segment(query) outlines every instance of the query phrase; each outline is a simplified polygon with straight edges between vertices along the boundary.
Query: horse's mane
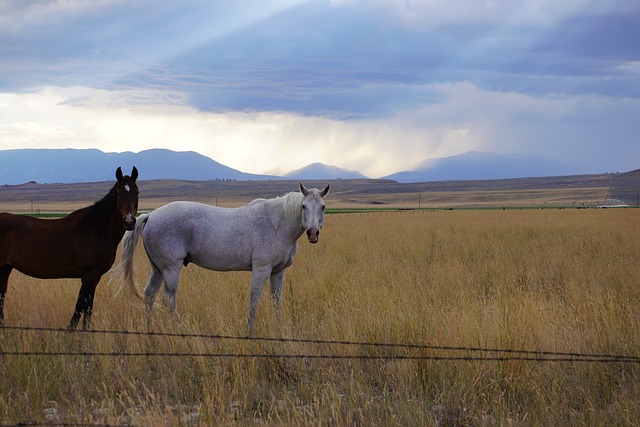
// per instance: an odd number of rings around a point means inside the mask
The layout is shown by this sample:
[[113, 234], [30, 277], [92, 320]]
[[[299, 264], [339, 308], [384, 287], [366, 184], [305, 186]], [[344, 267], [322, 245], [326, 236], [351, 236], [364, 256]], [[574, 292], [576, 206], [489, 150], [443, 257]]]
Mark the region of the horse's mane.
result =
[[302, 202], [304, 198], [303, 194], [299, 192], [290, 192], [282, 196], [271, 199], [264, 199], [262, 198], [256, 199], [249, 203], [249, 205], [254, 203], [274, 201], [283, 203], [286, 218], [294, 220], [300, 216], [300, 210]]
[[84, 208], [84, 222], [90, 225], [101, 224], [105, 224], [113, 213], [117, 198], [117, 182], [106, 195], [92, 205]]
[[301, 215], [301, 205], [304, 198], [303, 194], [299, 192], [290, 192], [280, 198], [284, 198], [284, 204], [285, 214], [287, 218], [291, 219], [295, 219]]

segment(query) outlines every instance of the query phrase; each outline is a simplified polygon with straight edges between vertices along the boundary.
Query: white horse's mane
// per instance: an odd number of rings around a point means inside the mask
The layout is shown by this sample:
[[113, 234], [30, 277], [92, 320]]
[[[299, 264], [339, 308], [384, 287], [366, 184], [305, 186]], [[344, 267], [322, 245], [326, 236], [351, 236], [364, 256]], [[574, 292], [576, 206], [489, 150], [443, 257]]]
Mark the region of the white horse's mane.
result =
[[297, 192], [290, 192], [283, 196], [284, 200], [285, 216], [291, 219], [295, 219], [301, 215], [301, 207], [304, 197], [303, 193]]
[[282, 196], [271, 199], [266, 199], [260, 198], [256, 199], [249, 203], [250, 204], [261, 202], [266, 202], [271, 201], [282, 202], [284, 206], [285, 215], [287, 219], [292, 219], [294, 220], [302, 214], [300, 210], [304, 196], [301, 192], [290, 192]]

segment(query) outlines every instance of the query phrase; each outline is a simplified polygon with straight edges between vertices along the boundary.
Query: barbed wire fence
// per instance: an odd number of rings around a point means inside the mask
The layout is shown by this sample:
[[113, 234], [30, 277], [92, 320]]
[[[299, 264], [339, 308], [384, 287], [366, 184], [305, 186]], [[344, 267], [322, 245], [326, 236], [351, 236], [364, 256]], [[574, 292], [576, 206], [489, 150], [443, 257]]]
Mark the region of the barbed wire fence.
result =
[[[256, 359], [315, 359], [351, 361], [383, 361], [480, 362], [514, 362], [614, 364], [640, 364], [640, 356], [632, 355], [534, 350], [464, 346], [452, 346], [409, 343], [393, 343], [385, 342], [273, 337], [251, 337], [247, 336], [197, 333], [155, 332], [98, 329], [70, 331], [62, 328], [18, 326], [0, 326], [0, 335], [14, 333], [34, 333], [63, 334], [81, 336], [110, 335], [140, 337], [173, 338], [183, 340], [201, 340], [263, 342], [290, 344], [306, 344], [319, 347], [336, 346], [345, 348], [342, 352], [291, 353], [259, 352], [169, 352], [135, 351], [109, 351], [25, 350], [17, 349], [7, 350], [0, 346], [0, 359], [7, 357], [116, 357], [173, 358], [180, 357], [201, 358]], [[0, 424], [0, 427], [36, 426], [99, 427], [115, 427], [115, 424], [27, 421], [14, 424]], [[384, 354], [348, 354], [346, 350], [355, 347], [361, 351], [365, 349], [385, 349]]]
[[[109, 351], [23, 350], [19, 349], [7, 350], [0, 348], [0, 356], [7, 357], [34, 356], [59, 357], [63, 356], [72, 357], [173, 357], [231, 358], [316, 359], [347, 360], [445, 361], [505, 362], [509, 361], [532, 362], [611, 363], [640, 364], [640, 356], [632, 355], [534, 350], [503, 348], [492, 348], [465, 346], [449, 346], [411, 343], [392, 343], [380, 342], [273, 337], [257, 337], [211, 334], [151, 332], [120, 330], [82, 330], [70, 331], [60, 328], [13, 326], [2, 326], [0, 332], [35, 332], [96, 335], [117, 335], [147, 337], [169, 337], [182, 339], [223, 340], [262, 342], [276, 342], [292, 344], [310, 344], [316, 346], [333, 346], [386, 349], [391, 350], [383, 354], [351, 354], [344, 352], [322, 353], [284, 353], [234, 352], [165, 352], [143, 351]], [[399, 354], [400, 350], [411, 351], [416, 354]]]

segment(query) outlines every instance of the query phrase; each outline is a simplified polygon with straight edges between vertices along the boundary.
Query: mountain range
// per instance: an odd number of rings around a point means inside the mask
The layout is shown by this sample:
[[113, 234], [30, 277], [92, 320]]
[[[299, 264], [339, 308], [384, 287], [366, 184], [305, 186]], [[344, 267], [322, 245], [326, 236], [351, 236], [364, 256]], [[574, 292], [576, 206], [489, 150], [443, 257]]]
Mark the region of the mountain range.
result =
[[106, 153], [96, 149], [19, 149], [0, 151], [0, 184], [15, 184], [33, 181], [40, 183], [57, 183], [94, 182], [114, 179], [115, 170], [121, 165], [125, 174], [129, 174], [134, 164], [141, 173], [141, 179], [149, 180], [170, 178], [184, 180], [208, 180], [213, 179], [236, 180], [269, 179], [273, 177], [244, 173], [233, 169], [195, 152], [178, 152], [161, 149], [153, 149], [140, 152]]
[[[140, 179], [147, 180], [163, 179], [198, 180], [303, 180], [367, 179], [362, 173], [320, 163], [314, 163], [281, 176], [250, 174], [226, 166], [193, 151], [179, 152], [162, 149], [152, 149], [139, 152], [106, 153], [96, 149], [17, 149], [13, 150], [0, 150], [0, 184], [20, 184], [26, 182], [53, 183], [95, 182], [113, 180], [116, 168], [122, 166], [124, 174], [130, 173], [131, 167], [135, 165], [140, 172]], [[469, 152], [461, 155], [436, 159], [428, 159], [418, 164], [412, 170], [395, 173], [382, 178], [404, 183], [449, 180], [469, 180], [553, 176], [567, 175], [573, 173], [550, 161], [529, 155]]]
[[442, 158], [434, 158], [425, 160], [417, 164], [412, 171], [399, 172], [382, 178], [406, 183], [411, 182], [420, 182], [454, 180], [475, 180], [554, 176], [573, 174], [577, 171], [570, 171], [562, 165], [537, 156], [512, 153], [505, 154], [471, 151], [463, 154]]

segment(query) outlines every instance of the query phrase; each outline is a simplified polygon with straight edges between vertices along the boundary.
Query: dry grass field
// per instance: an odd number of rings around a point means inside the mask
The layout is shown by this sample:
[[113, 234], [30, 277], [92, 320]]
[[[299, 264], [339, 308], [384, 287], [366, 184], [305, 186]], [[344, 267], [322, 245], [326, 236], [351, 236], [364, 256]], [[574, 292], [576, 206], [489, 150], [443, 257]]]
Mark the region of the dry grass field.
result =
[[[250, 273], [215, 273], [190, 265], [182, 273], [177, 304], [183, 320], [177, 324], [160, 305], [155, 312], [155, 331], [176, 334], [203, 334], [209, 337], [151, 336], [0, 330], [0, 424], [37, 423], [163, 425], [598, 425], [639, 425], [640, 415], [640, 286], [639, 209], [520, 210], [408, 212], [329, 215], [317, 246], [301, 240], [297, 259], [286, 275], [281, 325], [265, 292], [256, 323], [257, 337], [387, 343], [634, 356], [629, 360], [591, 362], [572, 355], [573, 361], [513, 361], [518, 353], [459, 351], [437, 349], [212, 338], [213, 334], [245, 338]], [[63, 328], [68, 322], [80, 284], [72, 280], [38, 280], [13, 273], [6, 303], [6, 325]], [[144, 306], [105, 277], [97, 290], [92, 329], [145, 331]], [[150, 266], [140, 247], [136, 259], [139, 286], [143, 286]], [[10, 352], [76, 352], [80, 355], [15, 355]], [[190, 356], [152, 356], [145, 353], [198, 354]], [[482, 360], [450, 360], [446, 357], [478, 357]], [[256, 357], [230, 357], [223, 354], [252, 354]], [[393, 356], [415, 356], [423, 359], [403, 359]], [[282, 355], [308, 355], [298, 359]]]

